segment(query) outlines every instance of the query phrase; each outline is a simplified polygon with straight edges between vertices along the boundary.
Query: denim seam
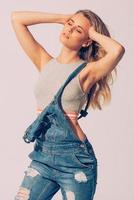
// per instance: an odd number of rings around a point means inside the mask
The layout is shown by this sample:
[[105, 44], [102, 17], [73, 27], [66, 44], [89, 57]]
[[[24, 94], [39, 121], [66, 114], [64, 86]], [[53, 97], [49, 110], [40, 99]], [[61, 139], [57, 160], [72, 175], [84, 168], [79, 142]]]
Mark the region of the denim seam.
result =
[[48, 183], [42, 191], [37, 199], [38, 200], [39, 200], [39, 199], [43, 193], [48, 187], [49, 185], [50, 187], [51, 183], [52, 182]]

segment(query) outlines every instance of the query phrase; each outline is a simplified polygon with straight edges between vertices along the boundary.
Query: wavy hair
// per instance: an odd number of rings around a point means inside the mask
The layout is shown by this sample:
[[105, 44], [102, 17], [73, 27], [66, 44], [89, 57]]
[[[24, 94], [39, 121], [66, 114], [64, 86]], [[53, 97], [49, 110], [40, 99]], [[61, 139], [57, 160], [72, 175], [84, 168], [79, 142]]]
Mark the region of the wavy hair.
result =
[[[114, 72], [117, 77], [117, 69], [115, 68], [109, 73], [107, 73], [107, 75], [102, 77], [102, 78], [93, 85], [91, 89], [90, 104], [93, 109], [97, 108], [97, 109], [101, 110], [102, 109], [102, 105], [107, 104], [111, 101], [111, 94], [110, 85], [112, 85], [114, 81], [112, 72]], [[106, 51], [104, 49], [100, 44], [93, 40], [91, 44], [87, 47], [81, 47], [81, 48], [78, 52], [79, 57], [82, 59], [86, 60], [87, 62], [92, 61], [96, 61], [100, 59], [106, 55]], [[90, 22], [95, 28], [96, 31], [100, 33], [109, 37], [111, 37], [107, 27], [98, 15], [88, 9], [83, 9], [85, 10], [79, 10], [75, 12], [75, 14], [82, 13]], [[89, 106], [88, 104], [88, 108], [89, 110]]]

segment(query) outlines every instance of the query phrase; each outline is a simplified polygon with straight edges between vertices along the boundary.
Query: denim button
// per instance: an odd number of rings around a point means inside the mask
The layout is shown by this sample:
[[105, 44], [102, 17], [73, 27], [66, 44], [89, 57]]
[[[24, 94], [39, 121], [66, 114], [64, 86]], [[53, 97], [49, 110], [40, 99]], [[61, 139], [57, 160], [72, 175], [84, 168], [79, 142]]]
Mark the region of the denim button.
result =
[[84, 147], [84, 144], [79, 145], [82, 147]]

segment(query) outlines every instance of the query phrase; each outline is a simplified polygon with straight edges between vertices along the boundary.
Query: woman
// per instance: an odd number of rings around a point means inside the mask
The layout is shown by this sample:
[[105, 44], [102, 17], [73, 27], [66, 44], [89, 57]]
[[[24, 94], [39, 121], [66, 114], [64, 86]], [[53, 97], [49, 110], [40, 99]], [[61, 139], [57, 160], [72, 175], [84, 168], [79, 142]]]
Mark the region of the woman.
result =
[[[33, 160], [25, 172], [25, 176], [15, 197], [16, 200], [24, 199], [35, 200], [46, 200], [51, 199], [60, 188], [63, 198], [63, 199], [76, 200], [92, 200], [95, 193], [97, 181], [97, 159], [91, 144], [82, 130], [78, 122], [78, 115], [87, 100], [87, 94], [94, 86], [95, 90], [92, 94], [91, 104], [93, 108], [97, 107], [101, 110], [100, 100], [98, 97], [102, 96], [105, 102], [110, 99], [110, 91], [108, 81], [110, 80], [112, 71], [116, 71], [115, 67], [122, 57], [125, 51], [124, 47], [118, 42], [111, 38], [108, 29], [102, 20], [93, 11], [84, 9], [86, 10], [80, 10], [73, 14], [65, 15], [61, 14], [38, 12], [32, 12], [14, 11], [11, 16], [12, 24], [18, 40], [26, 53], [35, 65], [39, 73], [39, 78], [35, 90], [35, 94], [37, 98], [37, 110], [39, 114], [50, 102], [56, 92], [65, 81], [70, 73], [86, 62], [86, 66], [74, 78], [64, 89], [61, 100], [64, 114], [70, 125], [73, 131], [68, 132], [66, 131], [64, 125], [62, 130], [55, 122], [48, 130], [42, 140], [36, 143], [34, 151], [28, 156]], [[57, 58], [52, 57], [34, 38], [28, 29], [29, 25], [37, 24], [39, 23], [59, 23], [64, 25], [63, 29], [60, 35], [60, 40], [63, 46], [59, 55]], [[49, 86], [47, 89], [43, 83]]]

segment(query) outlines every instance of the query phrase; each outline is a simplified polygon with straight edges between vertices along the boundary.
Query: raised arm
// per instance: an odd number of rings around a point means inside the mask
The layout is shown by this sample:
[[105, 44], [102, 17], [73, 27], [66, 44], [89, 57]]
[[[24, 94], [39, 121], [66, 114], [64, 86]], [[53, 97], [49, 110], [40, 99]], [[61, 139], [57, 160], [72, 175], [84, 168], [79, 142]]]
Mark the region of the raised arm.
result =
[[108, 73], [110, 73], [115, 67], [121, 59], [125, 52], [125, 48], [118, 42], [112, 38], [99, 33], [95, 31], [94, 27], [92, 25], [89, 30], [89, 37], [93, 40], [97, 42], [103, 47], [106, 52], [106, 54], [104, 57], [97, 61], [92, 62], [87, 64], [87, 72], [93, 76], [95, 82], [97, 81]]
[[37, 69], [37, 70], [41, 71], [42, 68], [52, 57], [40, 43], [36, 41], [32, 34], [31, 33], [28, 28], [28, 26], [41, 23], [57, 23], [64, 24], [66, 21], [71, 15], [66, 15], [54, 13], [50, 13], [33, 11], [12, 11], [11, 16], [11, 22], [17, 38], [21, 46], [25, 52], [35, 65]]

